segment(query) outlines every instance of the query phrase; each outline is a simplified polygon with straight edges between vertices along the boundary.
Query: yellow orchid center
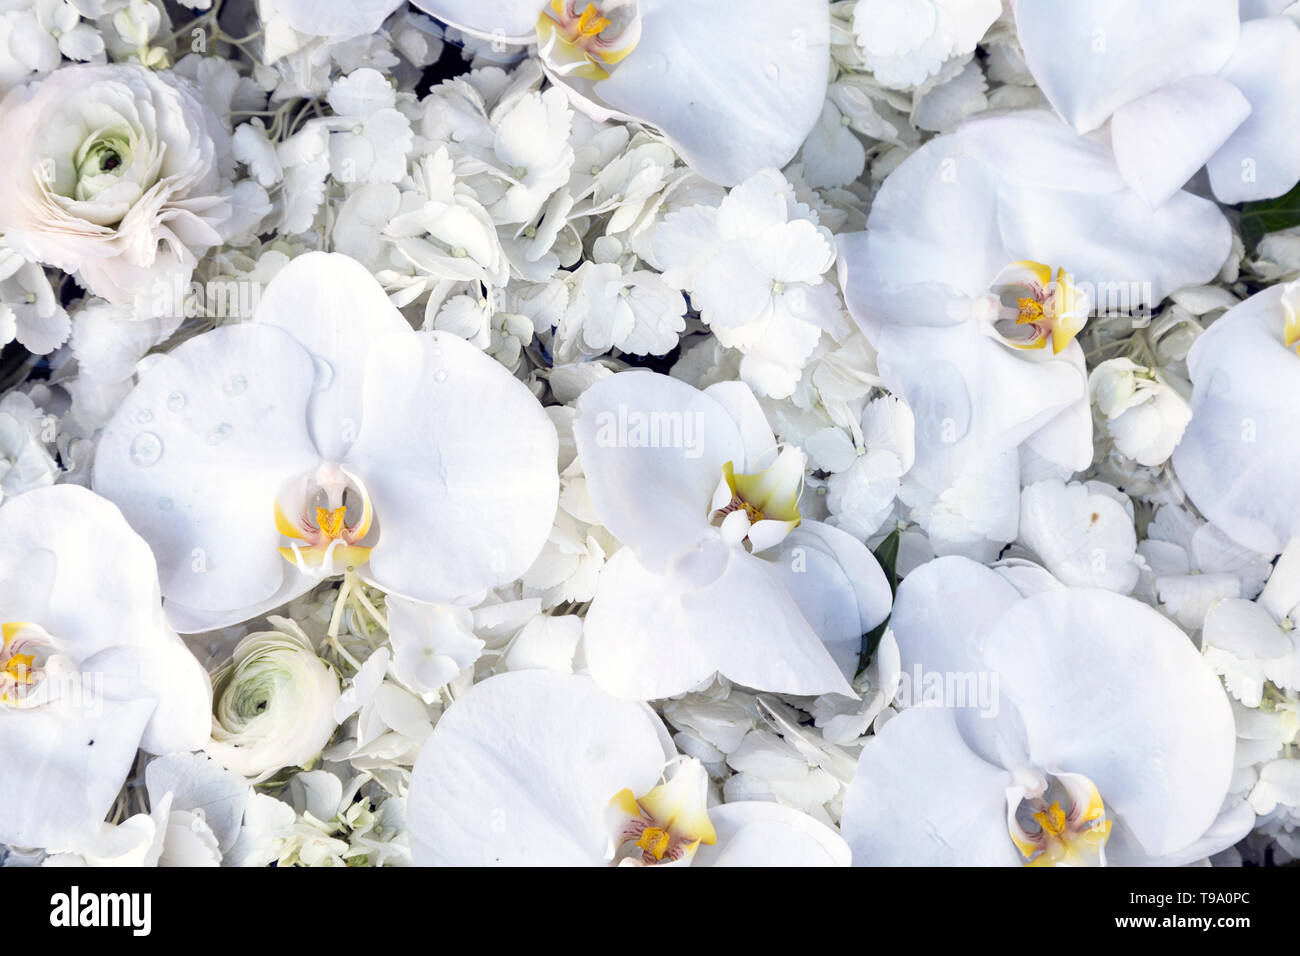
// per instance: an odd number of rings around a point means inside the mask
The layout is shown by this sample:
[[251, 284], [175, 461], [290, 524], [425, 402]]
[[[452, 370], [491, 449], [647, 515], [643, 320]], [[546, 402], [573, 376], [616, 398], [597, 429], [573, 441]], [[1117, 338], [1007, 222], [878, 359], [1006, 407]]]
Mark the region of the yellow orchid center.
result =
[[651, 865], [689, 861], [701, 844], [711, 845], [716, 842], [716, 833], [707, 813], [708, 778], [703, 766], [694, 759], [683, 759], [671, 777], [638, 798], [631, 789], [620, 790], [610, 801], [609, 812], [616, 862], [620, 865]]
[[359, 544], [371, 532], [374, 516], [371, 500], [363, 485], [357, 477], [337, 466], [323, 465], [315, 471], [289, 480], [274, 500], [274, 519], [277, 530], [290, 543], [277, 549], [287, 561], [305, 573], [323, 577], [353, 568], [368, 562], [371, 547]]
[[1285, 322], [1283, 336], [1284, 344], [1289, 348], [1295, 348], [1300, 355], [1300, 283], [1293, 283], [1288, 286], [1283, 294], [1281, 301], [1285, 317]]
[[8, 622], [0, 625], [0, 636], [4, 637], [0, 648], [0, 703], [12, 706], [30, 705], [33, 699], [32, 693], [45, 675], [46, 667], [53, 652], [53, 643], [49, 636], [40, 626], [27, 622]]
[[12, 677], [16, 682], [30, 685], [35, 679], [33, 672], [35, 656], [31, 654], [14, 654], [9, 657], [4, 666], [5, 673]]
[[[1040, 792], [1033, 792], [1009, 806], [1008, 825], [1010, 836], [1029, 866], [1095, 866], [1104, 864], [1104, 848], [1110, 836], [1112, 822], [1106, 818], [1105, 806], [1097, 789], [1088, 778], [1077, 774], [1057, 774], [1049, 786], [1045, 780]], [[1062, 799], [1068, 804], [1069, 810], [1062, 808]], [[1022, 822], [1027, 809], [1029, 818]]]
[[992, 291], [997, 298], [1014, 297], [1015, 304], [998, 311], [998, 320], [1013, 323], [1015, 329], [1002, 335], [1009, 345], [1022, 349], [1043, 349], [1050, 341], [1054, 355], [1062, 352], [1084, 327], [1091, 307], [1091, 298], [1076, 285], [1071, 275], [1063, 268], [1056, 270], [1055, 279], [1050, 265], [1031, 261], [1017, 261], [1005, 268], [993, 282]]
[[[805, 457], [797, 448], [786, 447], [771, 466], [755, 473], [736, 474], [733, 462], [726, 462], [712, 502], [711, 520], [723, 530], [723, 536], [733, 544], [747, 539], [754, 550], [762, 550], [780, 541], [801, 522], [798, 502], [804, 479]], [[743, 514], [743, 518], [736, 520], [735, 514]]]
[[562, 75], [597, 81], [608, 78], [611, 69], [632, 52], [640, 38], [640, 17], [636, 0], [600, 0], [582, 5], [582, 0], [552, 0], [539, 17], [536, 28], [540, 55], [551, 69]]

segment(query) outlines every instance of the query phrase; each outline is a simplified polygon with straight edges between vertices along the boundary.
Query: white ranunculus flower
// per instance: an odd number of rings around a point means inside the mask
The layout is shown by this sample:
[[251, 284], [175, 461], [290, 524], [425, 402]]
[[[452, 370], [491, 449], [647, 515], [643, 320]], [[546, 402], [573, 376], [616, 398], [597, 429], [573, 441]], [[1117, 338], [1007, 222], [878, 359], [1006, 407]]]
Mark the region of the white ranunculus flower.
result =
[[7, 160], [0, 172], [0, 228], [9, 246], [27, 258], [74, 273], [85, 288], [117, 304], [134, 298], [170, 290], [176, 272], [187, 283], [198, 256], [222, 240], [216, 229], [230, 214], [229, 183], [222, 166], [229, 162], [230, 138], [220, 121], [181, 78], [132, 65], [67, 66], [40, 82], [11, 91], [0, 105], [0, 124], [5, 130]]
[[269, 617], [274, 630], [251, 633], [236, 645], [231, 659], [213, 674], [214, 704], [212, 739], [203, 749], [226, 768], [254, 779], [264, 779], [284, 767], [307, 767], [328, 742], [335, 729], [334, 706], [340, 695], [338, 677], [316, 654], [312, 641], [297, 624], [285, 618]]

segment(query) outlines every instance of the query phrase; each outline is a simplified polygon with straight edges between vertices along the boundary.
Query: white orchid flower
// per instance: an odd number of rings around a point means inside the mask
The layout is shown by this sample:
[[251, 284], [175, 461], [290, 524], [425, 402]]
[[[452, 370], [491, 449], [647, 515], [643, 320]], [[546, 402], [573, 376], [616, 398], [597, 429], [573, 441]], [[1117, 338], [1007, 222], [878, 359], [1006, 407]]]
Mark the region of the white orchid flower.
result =
[[1221, 684], [1184, 633], [1158, 613], [1137, 601], [1104, 590], [1048, 587], [1025, 597], [1000, 573], [958, 556], [936, 559], [907, 575], [899, 589], [891, 622], [900, 649], [902, 673], [922, 682], [906, 707], [866, 743], [845, 800], [842, 827], [857, 865], [1174, 865], [1199, 860], [1236, 842], [1253, 826], [1254, 814], [1241, 801], [1227, 802], [1236, 736], [1231, 709]]
[[1084, 4], [1063, 4], [1055, 0], [1018, 0], [1015, 6], [1016, 25], [1027, 65], [1052, 106], [1081, 134], [1107, 123], [1118, 166], [1126, 182], [1153, 208], [1168, 200], [1200, 169], [1206, 166], [1215, 196], [1226, 204], [1276, 197], [1289, 191], [1300, 178], [1300, 144], [1292, 133], [1300, 124], [1300, 28], [1286, 16], [1268, 16], [1241, 22], [1238, 0], [1151, 0], [1137, 5], [1120, 0], [1097, 0]]
[[441, 717], [414, 766], [407, 815], [416, 865], [598, 866], [602, 865], [847, 866], [849, 850], [835, 831], [799, 811], [768, 802], [740, 802], [708, 807], [708, 777], [698, 760], [679, 757], [662, 722], [647, 705], [608, 696], [587, 677], [525, 670], [496, 676], [474, 686]]
[[558, 495], [556, 430], [531, 393], [499, 365], [454, 335], [414, 332], [367, 271], [345, 255], [310, 253], [292, 261], [268, 284], [251, 323], [217, 329], [184, 343], [148, 369], [104, 431], [94, 466], [95, 488], [117, 503], [158, 555], [168, 614], [181, 631], [205, 630], [244, 620], [308, 591], [320, 578], [353, 569], [380, 589], [429, 603], [475, 603], [486, 589], [516, 579], [539, 554], [550, 530]]
[[153, 555], [111, 504], [79, 486], [60, 485], [27, 492], [6, 501], [0, 512], [0, 756], [6, 810], [0, 817], [0, 842], [26, 847], [69, 848], [97, 833], [140, 749], [156, 754], [197, 749], [207, 739], [211, 693], [206, 673], [163, 619]]
[[628, 371], [603, 379], [580, 396], [574, 434], [589, 494], [602, 524], [625, 545], [603, 567], [585, 623], [585, 654], [592, 675], [603, 688], [623, 698], [652, 699], [684, 693], [719, 672], [732, 681], [758, 689], [796, 694], [853, 693], [844, 675], [852, 676], [860, 638], [887, 615], [891, 596], [882, 571], [866, 547], [843, 531], [800, 518], [798, 502], [804, 479], [804, 454], [791, 446], [780, 450], [753, 393], [741, 383], [727, 382], [699, 391], [673, 378], [645, 371]]
[[537, 43], [540, 59], [550, 78], [568, 92], [576, 107], [598, 119], [631, 119], [656, 126], [698, 174], [723, 185], [734, 185], [764, 167], [783, 167], [793, 157], [821, 114], [829, 75], [829, 9], [824, 0], [755, 0], [711, 5], [706, 11], [687, 0], [419, 0], [415, 6], [470, 34], [503, 43]]
[[[1231, 248], [1231, 230], [1214, 203], [1183, 193], [1153, 212], [1127, 187], [1106, 147], [1076, 135], [1049, 112], [1025, 111], [966, 122], [955, 134], [938, 137], [907, 159], [889, 176], [873, 203], [867, 231], [840, 236], [839, 269], [848, 307], [879, 353], [878, 366], [888, 389], [908, 402], [916, 416], [916, 461], [909, 475], [910, 497], [921, 501], [939, 538], [988, 537], [999, 545], [1015, 535], [1015, 498], [1019, 490], [1018, 449], [1072, 473], [1092, 462], [1091, 419], [1083, 354], [1074, 337], [1094, 309], [1139, 311], [1163, 299], [1173, 289], [1214, 276]], [[961, 503], [997, 500], [1006, 520], [972, 528], [989, 507]], [[1106, 242], [1086, 241], [1091, 235], [1106, 235]]]
[[1187, 357], [1189, 374], [1193, 384], [1192, 417], [1172, 458], [1175, 472], [1193, 505], [1240, 545], [1269, 556], [1278, 554], [1290, 538], [1300, 535], [1300, 499], [1287, 492], [1300, 468], [1300, 364], [1300, 283], [1270, 287], [1230, 310], [1197, 339]]

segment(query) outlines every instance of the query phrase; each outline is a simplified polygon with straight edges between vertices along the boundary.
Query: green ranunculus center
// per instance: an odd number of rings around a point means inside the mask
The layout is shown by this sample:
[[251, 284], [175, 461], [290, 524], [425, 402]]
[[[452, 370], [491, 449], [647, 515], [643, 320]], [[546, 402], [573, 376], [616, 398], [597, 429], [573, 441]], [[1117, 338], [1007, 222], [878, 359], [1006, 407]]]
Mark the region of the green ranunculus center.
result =
[[73, 194], [76, 200], [93, 199], [120, 180], [132, 157], [133, 145], [129, 134], [121, 131], [101, 130], [84, 142], [78, 150], [74, 158], [76, 178]]

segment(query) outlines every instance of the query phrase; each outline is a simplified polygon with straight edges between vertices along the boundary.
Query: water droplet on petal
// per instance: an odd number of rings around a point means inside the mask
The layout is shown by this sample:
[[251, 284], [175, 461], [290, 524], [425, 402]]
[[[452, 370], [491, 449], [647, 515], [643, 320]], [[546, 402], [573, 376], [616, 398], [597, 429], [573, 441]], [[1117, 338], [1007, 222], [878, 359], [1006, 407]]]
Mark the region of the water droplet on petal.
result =
[[780, 76], [780, 67], [775, 63], [769, 63], [765, 68], [765, 73], [769, 80], [775, 82], [779, 80]]
[[233, 431], [233, 427], [230, 423], [224, 422], [213, 427], [209, 433], [208, 440], [209, 444], [217, 444], [225, 440]]
[[141, 424], [146, 424], [152, 421], [154, 417], [154, 415], [152, 411], [148, 409], [141, 409], [135, 414], [135, 421]]
[[323, 391], [328, 389], [332, 384], [334, 377], [334, 368], [328, 361], [318, 356], [313, 356], [312, 360], [315, 367], [315, 380], [313, 388], [317, 391]]
[[228, 396], [236, 396], [241, 394], [247, 389], [247, 379], [242, 375], [232, 375], [223, 386], [223, 392]]
[[166, 402], [168, 409], [174, 412], [179, 412], [185, 407], [187, 399], [184, 393], [177, 391], [171, 393], [168, 397]]
[[444, 382], [447, 378], [447, 371], [444, 369], [438, 369], [435, 374], [435, 380], [439, 382]]
[[130, 460], [139, 467], [146, 467], [153, 465], [161, 458], [163, 449], [161, 439], [155, 434], [151, 432], [141, 432], [133, 440], [129, 449]]
[[157, 503], [159, 510], [164, 511], [170, 511], [173, 506], [173, 502], [171, 498], [167, 497], [164, 497], [159, 499]]

